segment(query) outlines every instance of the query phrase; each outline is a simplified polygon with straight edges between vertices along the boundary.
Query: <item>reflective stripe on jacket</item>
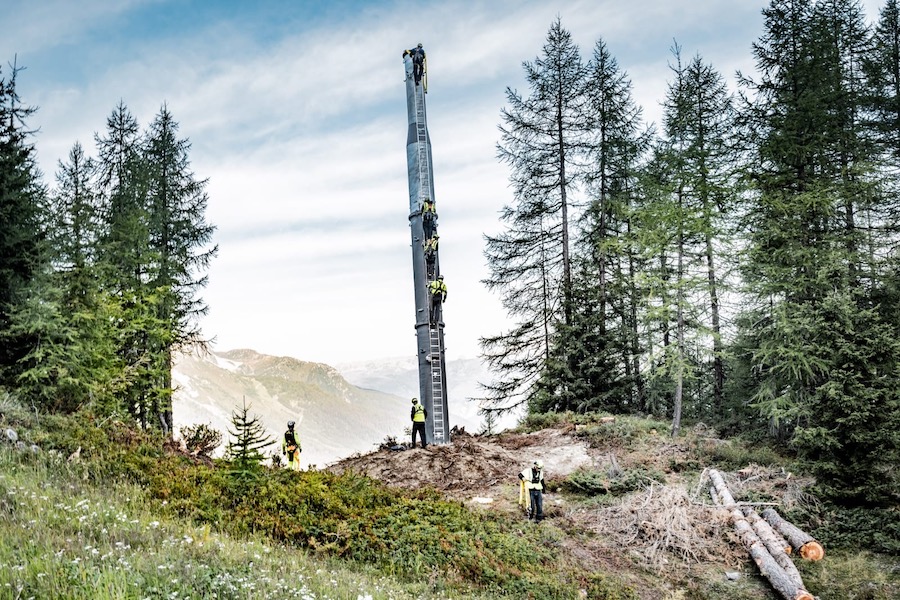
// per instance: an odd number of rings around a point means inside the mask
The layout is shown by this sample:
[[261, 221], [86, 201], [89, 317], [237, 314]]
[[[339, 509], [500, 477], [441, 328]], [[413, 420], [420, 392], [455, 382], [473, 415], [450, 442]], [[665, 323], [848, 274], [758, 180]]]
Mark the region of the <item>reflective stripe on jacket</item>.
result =
[[538, 470], [536, 477], [534, 474], [532, 468], [528, 467], [520, 473], [526, 490], [541, 489], [543, 488], [543, 482], [544, 478], [543, 469]]

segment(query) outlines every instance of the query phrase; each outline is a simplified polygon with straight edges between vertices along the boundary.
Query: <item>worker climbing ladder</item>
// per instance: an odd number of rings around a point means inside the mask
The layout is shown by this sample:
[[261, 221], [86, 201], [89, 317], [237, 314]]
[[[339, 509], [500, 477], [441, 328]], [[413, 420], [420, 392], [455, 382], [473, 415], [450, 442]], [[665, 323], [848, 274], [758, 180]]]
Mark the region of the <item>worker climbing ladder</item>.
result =
[[429, 443], [449, 443], [449, 437], [443, 314], [441, 304], [432, 308], [431, 283], [441, 277], [437, 248], [427, 260], [425, 255], [426, 236], [426, 218], [432, 219], [428, 224], [429, 236], [437, 233], [436, 214], [426, 214], [426, 202], [433, 203], [435, 198], [430, 140], [427, 127], [424, 75], [421, 84], [416, 84], [413, 75], [413, 62], [409, 51], [404, 51], [408, 117], [407, 154], [410, 210], [409, 217], [412, 241], [414, 282], [416, 306], [416, 330], [418, 350], [420, 397], [427, 412], [426, 435]]

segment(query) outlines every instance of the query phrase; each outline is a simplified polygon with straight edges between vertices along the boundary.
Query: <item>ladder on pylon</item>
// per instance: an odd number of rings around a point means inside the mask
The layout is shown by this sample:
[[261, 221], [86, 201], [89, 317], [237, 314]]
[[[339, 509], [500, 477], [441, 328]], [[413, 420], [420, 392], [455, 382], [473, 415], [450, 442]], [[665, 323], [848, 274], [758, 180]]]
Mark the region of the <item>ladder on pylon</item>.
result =
[[430, 329], [430, 348], [429, 353], [431, 373], [432, 403], [434, 430], [434, 439], [441, 442], [446, 441], [445, 432], [445, 422], [443, 410], [444, 402], [444, 391], [441, 352], [441, 338], [438, 325], [434, 323]]
[[427, 136], [427, 131], [425, 122], [424, 95], [424, 89], [422, 85], [417, 85], [415, 89], [416, 130], [417, 136], [419, 180], [420, 187], [419, 192], [419, 197], [420, 209], [425, 198], [429, 196], [430, 185], [431, 177], [430, 177], [426, 144]]

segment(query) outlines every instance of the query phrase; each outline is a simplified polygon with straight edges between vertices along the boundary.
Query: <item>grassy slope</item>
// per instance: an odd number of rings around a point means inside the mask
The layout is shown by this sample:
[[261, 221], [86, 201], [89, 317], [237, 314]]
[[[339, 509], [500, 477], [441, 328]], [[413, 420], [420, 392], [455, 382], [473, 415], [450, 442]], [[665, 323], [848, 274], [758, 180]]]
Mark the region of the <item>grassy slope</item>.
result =
[[[593, 598], [635, 598], [644, 587], [657, 599], [775, 598], [749, 566], [740, 584], [723, 583], [720, 573], [698, 564], [664, 572], [652, 571], [626, 560], [608, 566], [609, 573], [591, 573], [564, 551], [584, 535], [563, 521], [526, 532], [501, 516], [487, 518], [430, 493], [402, 494], [360, 477], [311, 472], [295, 476], [284, 471], [239, 484], [223, 470], [164, 451], [159, 443], [109, 422], [37, 418], [13, 406], [0, 406], [1, 422], [10, 423], [42, 447], [60, 449], [59, 457], [46, 452], [36, 457], [3, 447], [0, 451], [0, 577], [0, 597], [138, 598], [142, 597], [241, 598], [455, 598], [524, 597], [529, 590], [537, 597], [577, 598], [583, 589]], [[897, 560], [853, 552], [833, 553], [822, 564], [803, 567], [807, 586], [823, 598], [890, 599], [898, 589]], [[593, 443], [631, 446], [634, 456], [651, 456], [653, 423], [621, 420], [618, 429], [580, 429]], [[740, 466], [748, 456], [741, 446], [719, 446], [702, 454], [678, 458], [659, 469], [688, 474], [708, 461]], [[572, 505], [595, 506], [612, 500], [599, 495], [571, 494]], [[62, 459], [80, 446], [82, 459], [71, 463]], [[622, 485], [611, 495], [628, 492]]]

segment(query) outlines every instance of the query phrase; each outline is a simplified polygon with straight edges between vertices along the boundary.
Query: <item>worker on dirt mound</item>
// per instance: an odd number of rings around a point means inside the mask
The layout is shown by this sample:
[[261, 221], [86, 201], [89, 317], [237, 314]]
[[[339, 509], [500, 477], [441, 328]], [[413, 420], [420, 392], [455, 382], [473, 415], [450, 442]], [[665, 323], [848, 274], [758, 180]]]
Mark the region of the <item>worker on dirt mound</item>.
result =
[[295, 422], [292, 420], [287, 422], [287, 429], [285, 433], [282, 448], [283, 454], [287, 459], [287, 465], [290, 470], [300, 471], [299, 457], [301, 450], [299, 439], [294, 430]]
[[542, 460], [536, 460], [531, 467], [525, 469], [519, 473], [518, 477], [520, 481], [520, 495], [519, 504], [524, 507], [529, 519], [533, 519], [537, 521], [544, 519], [542, 494], [545, 490], [545, 486], [543, 464]]
[[425, 424], [427, 416], [427, 411], [418, 400], [417, 398], [412, 398], [411, 418], [412, 424], [412, 443], [411, 448], [415, 448], [417, 432], [419, 434], [421, 442], [421, 446], [424, 450], [427, 445], [425, 429]]

